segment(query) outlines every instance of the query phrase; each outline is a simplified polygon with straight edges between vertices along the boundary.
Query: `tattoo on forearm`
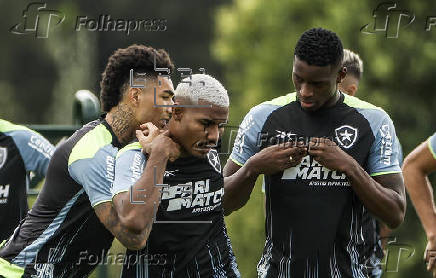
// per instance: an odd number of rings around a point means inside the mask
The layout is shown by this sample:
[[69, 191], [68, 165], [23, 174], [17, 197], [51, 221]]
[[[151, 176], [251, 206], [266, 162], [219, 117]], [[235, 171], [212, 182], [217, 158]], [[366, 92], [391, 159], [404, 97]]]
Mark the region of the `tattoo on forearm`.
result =
[[101, 215], [104, 215], [105, 222], [104, 224], [107, 229], [111, 231], [114, 235], [121, 243], [127, 247], [140, 245], [148, 236], [151, 231], [151, 225], [147, 226], [147, 228], [141, 233], [134, 233], [125, 228], [121, 226], [118, 216], [114, 208], [111, 205], [110, 208], [99, 208]]

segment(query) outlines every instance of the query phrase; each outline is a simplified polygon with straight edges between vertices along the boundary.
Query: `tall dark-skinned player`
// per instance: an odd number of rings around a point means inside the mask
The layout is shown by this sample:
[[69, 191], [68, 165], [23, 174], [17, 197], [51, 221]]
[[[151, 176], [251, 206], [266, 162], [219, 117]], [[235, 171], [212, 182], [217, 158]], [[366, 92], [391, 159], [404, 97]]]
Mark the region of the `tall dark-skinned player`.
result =
[[363, 222], [365, 215], [369, 212], [392, 228], [398, 227], [403, 221], [406, 206], [404, 185], [398, 158], [398, 149], [394, 126], [389, 116], [380, 108], [351, 96], [345, 95], [338, 90], [338, 85], [346, 74], [346, 69], [342, 67], [343, 49], [341, 41], [335, 33], [321, 28], [314, 28], [303, 33], [294, 50], [292, 77], [296, 92], [260, 104], [250, 110], [241, 123], [231, 156], [224, 169], [225, 185], [224, 205], [227, 214], [242, 207], [249, 199], [257, 177], [261, 174], [265, 174], [266, 212], [266, 240], [263, 253], [257, 267], [259, 277], [367, 277], [366, 260], [367, 249], [374, 246], [365, 242], [367, 232]]

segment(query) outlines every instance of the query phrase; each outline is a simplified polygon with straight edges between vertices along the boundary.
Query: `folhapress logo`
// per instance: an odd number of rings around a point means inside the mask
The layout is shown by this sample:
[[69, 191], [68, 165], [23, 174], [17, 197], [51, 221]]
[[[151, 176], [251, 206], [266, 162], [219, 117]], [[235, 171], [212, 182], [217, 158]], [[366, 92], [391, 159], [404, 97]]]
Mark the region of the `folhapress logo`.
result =
[[405, 10], [397, 9], [397, 4], [392, 2], [385, 2], [378, 5], [373, 11], [374, 23], [365, 25], [359, 30], [363, 33], [366, 34], [385, 33], [386, 38], [398, 38], [400, 29], [401, 26], [406, 27], [410, 25], [415, 19], [415, 14], [409, 11]]
[[29, 4], [23, 12], [23, 21], [17, 24], [10, 28], [10, 33], [21, 35], [34, 33], [36, 38], [48, 38], [51, 27], [57, 26], [61, 24], [64, 20], [65, 16], [62, 12], [55, 10], [51, 10], [46, 8], [47, 4], [40, 2], [34, 2]]

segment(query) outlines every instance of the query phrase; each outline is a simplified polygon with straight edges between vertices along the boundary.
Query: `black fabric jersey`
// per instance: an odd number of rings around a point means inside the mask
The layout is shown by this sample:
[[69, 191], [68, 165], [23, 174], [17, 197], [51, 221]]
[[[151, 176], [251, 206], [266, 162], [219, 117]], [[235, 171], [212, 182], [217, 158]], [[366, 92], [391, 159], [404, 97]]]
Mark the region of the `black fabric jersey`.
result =
[[95, 213], [93, 207], [103, 202], [111, 201], [110, 187], [113, 180], [115, 156], [118, 150], [119, 144], [109, 125], [103, 120], [97, 120], [88, 124], [76, 132], [56, 149], [50, 162], [47, 173], [45, 183], [34, 205], [25, 219], [15, 231], [13, 235], [0, 250], [0, 275], [6, 277], [54, 277], [58, 278], [67, 277], [86, 277], [97, 265], [105, 255], [113, 240], [112, 234], [104, 228]]
[[21, 125], [16, 125], [4, 120], [0, 120], [0, 224], [0, 243], [11, 235], [14, 229], [25, 216], [28, 210], [26, 191], [29, 179], [28, 172], [33, 171], [38, 177], [44, 177], [46, 173], [49, 162], [54, 150], [53, 145], [49, 143], [46, 139], [39, 134]]
[[[162, 188], [162, 196], [148, 241], [145, 249], [140, 251], [127, 251], [127, 258], [126, 263], [123, 267], [122, 277], [199, 277], [240, 277], [225, 226], [221, 199], [224, 193], [220, 162], [217, 151], [213, 150], [208, 153], [208, 157], [203, 159], [191, 157], [177, 159], [174, 163], [168, 162], [163, 183], [168, 185]], [[116, 162], [115, 181], [113, 187], [113, 194], [128, 191], [140, 176], [146, 163], [146, 158], [142, 153], [138, 143], [134, 143], [119, 151]]]
[[[266, 211], [266, 241], [264, 251], [258, 265], [258, 273], [260, 277], [367, 277], [366, 264], [373, 252], [376, 242], [373, 219], [352, 189], [345, 174], [325, 168], [307, 154], [300, 164], [273, 175], [265, 175]], [[381, 109], [359, 99], [341, 94], [339, 101], [332, 107], [324, 108], [312, 113], [302, 109], [294, 93], [261, 104], [251, 109], [241, 124], [230, 158], [237, 164], [242, 166], [250, 157], [265, 147], [288, 141], [303, 141], [307, 143], [311, 137], [326, 137], [332, 140], [347, 153], [351, 156], [372, 176], [401, 172], [398, 162], [398, 147], [393, 124], [388, 115]]]

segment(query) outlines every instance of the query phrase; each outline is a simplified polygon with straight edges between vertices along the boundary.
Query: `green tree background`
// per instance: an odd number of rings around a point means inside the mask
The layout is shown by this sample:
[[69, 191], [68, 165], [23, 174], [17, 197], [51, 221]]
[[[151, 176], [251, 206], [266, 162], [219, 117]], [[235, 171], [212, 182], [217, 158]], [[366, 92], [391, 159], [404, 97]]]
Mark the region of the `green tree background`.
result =
[[[405, 155], [435, 131], [436, 119], [433, 115], [436, 99], [433, 94], [436, 90], [434, 79], [436, 59], [436, 28], [425, 31], [427, 16], [436, 16], [436, 1], [397, 1], [397, 10], [407, 10], [417, 17], [411, 25], [405, 27], [407, 18], [402, 18], [398, 39], [388, 39], [383, 32], [370, 35], [359, 32], [364, 24], [374, 24], [373, 11], [382, 1], [343, 1], [339, 2], [291, 0], [237, 0], [209, 1], [197, 0], [175, 1], [93, 1], [77, 0], [46, 1], [47, 7], [61, 11], [66, 15], [65, 22], [51, 30], [49, 39], [36, 39], [34, 35], [15, 35], [8, 32], [9, 28], [23, 20], [22, 13], [29, 1], [0, 1], [0, 118], [27, 124], [70, 124], [72, 120], [72, 104], [74, 92], [80, 89], [89, 89], [98, 95], [100, 75], [110, 54], [116, 49], [134, 43], [148, 44], [168, 50], [178, 67], [190, 67], [197, 73], [200, 66], [222, 81], [229, 91], [231, 100], [230, 124], [223, 141], [224, 149], [229, 149], [237, 127], [250, 108], [259, 103], [294, 90], [290, 76], [294, 46], [302, 32], [313, 27], [323, 27], [333, 30], [341, 37], [344, 46], [358, 52], [364, 61], [364, 76], [357, 96], [384, 108], [393, 118]], [[225, 219], [243, 277], [256, 277], [255, 269], [264, 245], [264, 220], [263, 197], [258, 182], [247, 205]], [[428, 277], [422, 258], [425, 245], [425, 236], [413, 207], [408, 201], [406, 220], [393, 234], [397, 242], [389, 245], [386, 266], [389, 271], [384, 278]], [[160, 33], [138, 32], [128, 35], [121, 32], [74, 32], [76, 17], [82, 14], [94, 19], [102, 14], [109, 14], [114, 18], [166, 18], [168, 30]], [[120, 265], [111, 265], [106, 273], [100, 268], [92, 277], [118, 277]], [[115, 241], [111, 253], [122, 252], [123, 248]], [[177, 71], [172, 77], [175, 84], [181, 79]], [[228, 155], [222, 155], [223, 163]]]

